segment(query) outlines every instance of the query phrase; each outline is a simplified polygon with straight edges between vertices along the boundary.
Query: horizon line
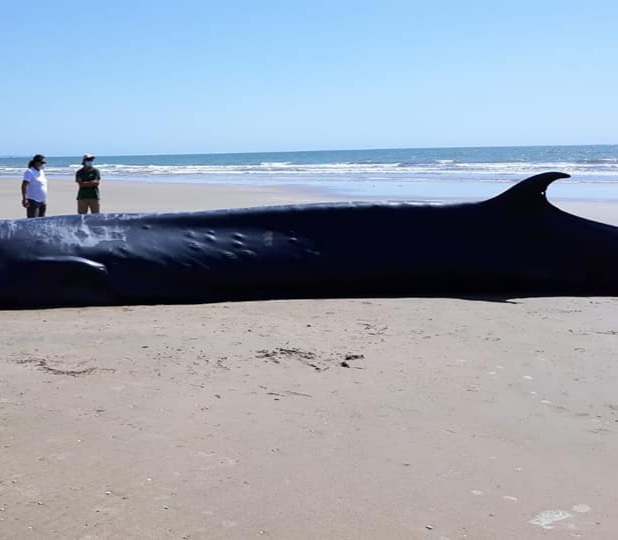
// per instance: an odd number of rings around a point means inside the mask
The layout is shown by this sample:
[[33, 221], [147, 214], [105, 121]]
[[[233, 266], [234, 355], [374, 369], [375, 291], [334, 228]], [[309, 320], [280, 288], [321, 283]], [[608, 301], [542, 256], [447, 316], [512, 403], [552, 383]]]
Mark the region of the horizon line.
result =
[[[240, 155], [263, 154], [282, 154], [305, 153], [334, 152], [354, 152], [377, 151], [402, 150], [429, 150], [468, 149], [517, 148], [541, 148], [564, 147], [587, 147], [618, 146], [618, 143], [598, 143], [594, 144], [549, 144], [527, 145], [497, 145], [493, 146], [489, 145], [467, 146], [440, 146], [390, 147], [368, 148], [349, 148], [306, 150], [290, 150], [278, 151], [274, 150], [260, 151], [236, 152], [214, 152], [162, 153], [136, 154], [122, 154], [102, 153], [95, 157], [134, 157], [157, 156], [176, 156], [209, 155], [215, 156], [220, 155]], [[68, 158], [83, 155], [83, 153], [59, 155], [46, 154], [46, 157], [57, 158]], [[28, 158], [28, 155], [0, 155], [0, 159]]]

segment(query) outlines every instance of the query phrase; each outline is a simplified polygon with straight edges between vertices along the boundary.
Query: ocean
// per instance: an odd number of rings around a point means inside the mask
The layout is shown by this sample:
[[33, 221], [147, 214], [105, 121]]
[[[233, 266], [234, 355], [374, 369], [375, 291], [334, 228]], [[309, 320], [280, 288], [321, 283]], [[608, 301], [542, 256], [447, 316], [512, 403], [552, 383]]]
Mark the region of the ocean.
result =
[[[270, 185], [290, 185], [321, 189], [345, 196], [419, 199], [480, 198], [491, 196], [504, 190], [511, 184], [530, 175], [546, 171], [561, 171], [572, 175], [571, 179], [560, 181], [550, 188], [549, 197], [589, 200], [618, 200], [618, 145], [580, 146], [490, 147], [350, 150], [216, 154], [116, 156], [98, 156], [95, 165], [102, 172], [102, 178], [134, 182], [165, 182]], [[48, 157], [46, 171], [48, 178], [73, 176], [79, 166], [80, 156]], [[30, 157], [0, 157], [0, 178], [21, 176]]]

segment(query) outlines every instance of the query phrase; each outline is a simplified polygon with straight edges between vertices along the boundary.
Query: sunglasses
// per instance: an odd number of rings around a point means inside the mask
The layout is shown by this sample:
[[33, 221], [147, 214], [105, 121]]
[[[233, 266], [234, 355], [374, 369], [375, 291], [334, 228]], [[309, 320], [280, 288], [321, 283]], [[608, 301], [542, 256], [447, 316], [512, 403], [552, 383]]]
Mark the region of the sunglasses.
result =
[[42, 164], [46, 164], [46, 161], [35, 161], [35, 163]]

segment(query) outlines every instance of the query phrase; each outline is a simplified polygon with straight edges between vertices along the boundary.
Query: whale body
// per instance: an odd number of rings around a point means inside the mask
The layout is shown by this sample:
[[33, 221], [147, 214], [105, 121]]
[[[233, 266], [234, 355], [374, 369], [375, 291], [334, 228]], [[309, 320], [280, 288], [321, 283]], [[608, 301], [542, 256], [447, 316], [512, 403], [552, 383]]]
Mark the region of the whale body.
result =
[[550, 182], [570, 175], [550, 171], [524, 180], [497, 196], [481, 202], [454, 204], [428, 204], [404, 202], [365, 202], [314, 204], [183, 213], [68, 215], [34, 219], [0, 220], [0, 308], [183, 303], [300, 298], [388, 296], [507, 297], [573, 295], [618, 296], [618, 228], [575, 216], [550, 205], [545, 195]]

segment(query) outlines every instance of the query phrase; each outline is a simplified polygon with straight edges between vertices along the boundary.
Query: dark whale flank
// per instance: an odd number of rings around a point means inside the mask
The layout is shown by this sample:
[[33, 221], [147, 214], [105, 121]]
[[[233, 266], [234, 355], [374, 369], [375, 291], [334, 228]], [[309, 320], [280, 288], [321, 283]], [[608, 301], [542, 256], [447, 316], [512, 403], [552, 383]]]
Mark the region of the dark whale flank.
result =
[[569, 176], [552, 171], [528, 178], [496, 197], [483, 202], [446, 205], [407, 203], [346, 203], [299, 205], [191, 213], [78, 215], [0, 221], [0, 308], [62, 306], [209, 302], [233, 300], [370, 296], [477, 296], [618, 295], [618, 228], [574, 216], [553, 207], [544, 194], [551, 181]]

